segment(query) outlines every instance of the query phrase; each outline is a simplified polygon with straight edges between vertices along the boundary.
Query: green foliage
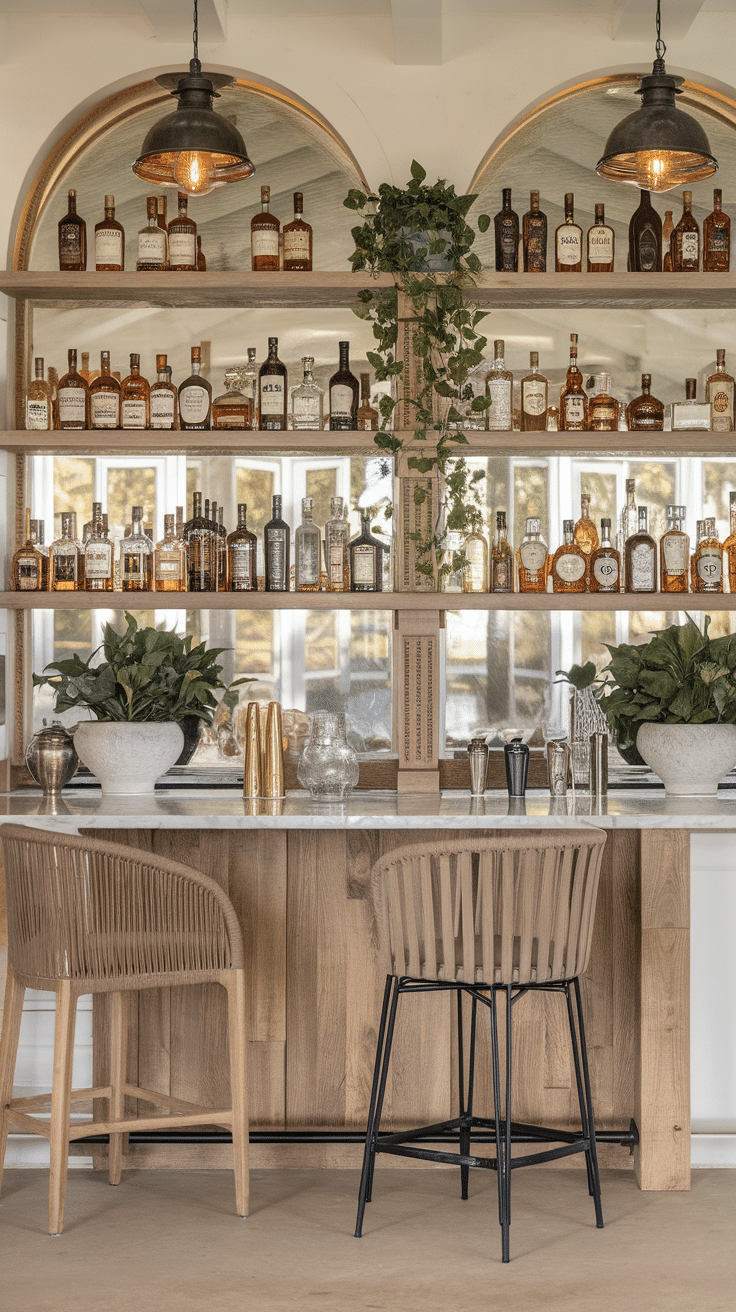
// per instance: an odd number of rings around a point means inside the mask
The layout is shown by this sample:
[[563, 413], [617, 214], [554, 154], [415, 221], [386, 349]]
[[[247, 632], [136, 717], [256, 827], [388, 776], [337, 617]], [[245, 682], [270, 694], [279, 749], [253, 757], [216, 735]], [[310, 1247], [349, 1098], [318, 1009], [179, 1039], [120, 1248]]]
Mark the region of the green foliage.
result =
[[[72, 658], [49, 664], [42, 675], [33, 675], [34, 686], [49, 685], [56, 693], [55, 711], [60, 712], [77, 707], [88, 708], [98, 721], [181, 721], [191, 716], [211, 724], [217, 701], [213, 693], [226, 688], [219, 677], [223, 667], [215, 662], [224, 649], [207, 649], [203, 643], [193, 647], [191, 634], [183, 639], [173, 632], [139, 627], [133, 616], [126, 612], [127, 630], [122, 636], [106, 623], [102, 648], [105, 659], [93, 667], [92, 662], [99, 652], [94, 652], [85, 663], [76, 652]], [[251, 680], [234, 681], [231, 688]]]
[[584, 666], [574, 665], [567, 671], [559, 670], [555, 673], [563, 676], [555, 682], [567, 682], [576, 690], [580, 691], [593, 685], [596, 680], [596, 667], [594, 661], [588, 661]]

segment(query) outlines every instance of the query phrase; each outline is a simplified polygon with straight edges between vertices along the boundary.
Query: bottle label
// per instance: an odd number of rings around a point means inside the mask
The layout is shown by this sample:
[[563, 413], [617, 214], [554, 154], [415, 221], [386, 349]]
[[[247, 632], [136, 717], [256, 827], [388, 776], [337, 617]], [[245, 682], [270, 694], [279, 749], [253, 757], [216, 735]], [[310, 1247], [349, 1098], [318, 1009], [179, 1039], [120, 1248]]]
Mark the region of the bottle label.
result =
[[538, 221], [530, 220], [528, 227], [528, 239], [526, 245], [526, 254], [525, 263], [527, 271], [546, 271], [546, 226]]
[[566, 225], [558, 230], [556, 247], [557, 253], [557, 263], [567, 266], [575, 265], [581, 262], [582, 240], [582, 230], [575, 225]]
[[492, 559], [492, 568], [491, 591], [496, 592], [511, 591], [510, 562], [508, 558], [502, 558], [500, 559]]
[[606, 264], [613, 263], [614, 256], [613, 245], [613, 233], [611, 229], [604, 225], [602, 226], [595, 226], [588, 231], [588, 258], [591, 263], [602, 263]]
[[607, 403], [593, 404], [591, 408], [590, 423], [591, 431], [609, 431], [617, 426], [618, 420], [618, 412], [617, 407]]
[[152, 390], [150, 397], [150, 413], [151, 429], [173, 429], [175, 420], [175, 398], [174, 393], [166, 390]]
[[103, 229], [95, 233], [95, 260], [97, 265], [123, 265], [123, 233], [117, 229]]
[[329, 540], [329, 550], [327, 560], [329, 584], [331, 588], [344, 589], [346, 556], [346, 536], [332, 534]]
[[253, 570], [253, 544], [249, 541], [232, 543], [230, 547], [230, 577], [232, 582], [240, 587], [250, 587]]
[[297, 586], [305, 584], [313, 586], [319, 583], [320, 555], [320, 541], [319, 534], [308, 533], [301, 537], [297, 547]]
[[123, 566], [122, 577], [125, 582], [142, 582], [144, 577], [144, 553], [139, 550], [126, 548], [123, 554]]
[[179, 579], [183, 577], [181, 562], [179, 558], [168, 558], [156, 552], [155, 561], [155, 577], [157, 581], [169, 581], [173, 578]]
[[565, 414], [565, 420], [568, 427], [575, 425], [583, 426], [585, 421], [585, 397], [581, 394], [568, 395], [564, 398]]
[[584, 575], [586, 571], [586, 557], [571, 553], [562, 555], [555, 563], [555, 570], [560, 579], [567, 583], [573, 583], [579, 581]]
[[145, 401], [141, 399], [125, 399], [122, 403], [122, 423], [121, 425], [123, 429], [144, 429], [146, 426], [146, 408]]
[[253, 258], [264, 256], [278, 258], [279, 254], [279, 232], [277, 228], [265, 227], [251, 229], [251, 249]]
[[59, 230], [59, 253], [60, 263], [81, 263], [81, 235], [79, 225], [62, 223]]
[[353, 584], [373, 586], [375, 579], [375, 561], [374, 548], [369, 544], [357, 544], [352, 550], [352, 576]]
[[491, 406], [488, 412], [488, 421], [489, 429], [497, 431], [509, 431], [512, 427], [512, 387], [509, 379], [499, 377], [495, 378], [491, 375], [487, 381], [488, 393], [491, 399]]
[[111, 577], [112, 571], [112, 545], [108, 543], [88, 543], [85, 549], [84, 557], [85, 567], [85, 578], [90, 579], [106, 579]]
[[52, 575], [55, 582], [76, 584], [78, 573], [78, 553], [74, 546], [53, 552]]
[[656, 269], [657, 263], [657, 253], [658, 245], [655, 231], [650, 225], [646, 225], [641, 231], [639, 238], [639, 266], [642, 271], [651, 271]]
[[681, 246], [681, 258], [683, 262], [698, 261], [699, 257], [699, 233], [692, 231], [685, 231], [680, 234]]
[[541, 542], [535, 541], [522, 542], [519, 551], [521, 564], [529, 573], [534, 575], [544, 567], [547, 555], [545, 546]]
[[16, 590], [40, 590], [40, 574], [38, 561], [34, 558], [25, 557], [18, 562], [16, 578], [17, 577]]
[[246, 429], [248, 426], [246, 422], [246, 417], [242, 410], [234, 407], [224, 412], [219, 412], [216, 418], [215, 427], [227, 429]]
[[614, 589], [618, 587], [619, 573], [619, 567], [615, 557], [605, 556], [599, 556], [593, 563], [593, 575], [601, 590]]
[[91, 395], [91, 424], [93, 428], [115, 428], [119, 427], [120, 411], [120, 399], [118, 394], [97, 391]]
[[280, 375], [264, 375], [260, 380], [260, 409], [262, 415], [282, 415], [284, 411], [284, 378]]
[[286, 548], [286, 529], [269, 529], [266, 544], [266, 548], [268, 560], [268, 574], [271, 587], [286, 588], [288, 583], [285, 572]]
[[179, 393], [180, 416], [182, 423], [191, 424], [204, 424], [207, 420], [210, 408], [210, 396], [206, 389], [196, 384], [182, 387]]
[[714, 585], [720, 583], [722, 576], [722, 556], [720, 551], [716, 554], [703, 553], [698, 559], [696, 565], [696, 572], [698, 577], [702, 582], [710, 585]]
[[309, 242], [309, 234], [307, 230], [300, 228], [284, 231], [284, 248], [283, 252], [284, 262], [288, 260], [299, 261], [309, 261], [310, 257]]
[[195, 234], [191, 231], [169, 232], [169, 263], [172, 269], [178, 267], [196, 265], [196, 241]]
[[641, 543], [634, 547], [631, 553], [631, 575], [632, 591], [653, 591], [655, 587], [656, 573], [656, 554], [654, 546], [646, 543]]
[[689, 542], [686, 536], [669, 536], [665, 535], [662, 542], [665, 573], [672, 576], [681, 576], [687, 572]]
[[293, 414], [294, 426], [300, 428], [311, 428], [316, 429], [320, 428], [322, 420], [320, 401], [319, 397], [302, 396], [294, 395], [292, 399], [293, 403]]
[[81, 388], [61, 388], [58, 393], [58, 399], [59, 421], [62, 427], [66, 424], [84, 429], [86, 416], [86, 398], [85, 391]]
[[161, 228], [152, 229], [146, 229], [139, 233], [138, 244], [138, 263], [155, 265], [165, 263], [166, 257], [166, 235]]
[[547, 396], [547, 389], [546, 384], [538, 380], [531, 380], [523, 384], [523, 409], [526, 414], [536, 416], [543, 414], [546, 408]]
[[727, 253], [729, 248], [727, 229], [719, 226], [712, 229], [709, 238], [709, 251], [712, 253]]
[[681, 402], [673, 404], [672, 411], [672, 428], [678, 430], [709, 430], [711, 426], [711, 412], [709, 404], [694, 402]]
[[352, 388], [344, 384], [337, 384], [330, 387], [330, 420], [344, 420], [351, 421], [353, 413], [354, 393]]
[[734, 408], [733, 397], [733, 384], [727, 387], [721, 386], [713, 394], [711, 400], [712, 419], [711, 426], [714, 431], [732, 431], [733, 427]]
[[33, 400], [29, 398], [26, 401], [26, 410], [25, 427], [27, 431], [36, 430], [47, 430], [49, 427], [49, 409], [47, 400], [43, 399], [37, 399]]

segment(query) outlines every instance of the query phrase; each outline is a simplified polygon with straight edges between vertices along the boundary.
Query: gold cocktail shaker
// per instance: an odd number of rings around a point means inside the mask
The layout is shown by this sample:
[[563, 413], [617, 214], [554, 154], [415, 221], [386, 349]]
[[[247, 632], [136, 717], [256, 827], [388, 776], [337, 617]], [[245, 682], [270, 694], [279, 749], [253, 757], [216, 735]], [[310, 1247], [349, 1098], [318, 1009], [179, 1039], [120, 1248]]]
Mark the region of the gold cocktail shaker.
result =
[[244, 780], [243, 793], [246, 798], [259, 798], [262, 794], [262, 753], [260, 723], [260, 707], [258, 702], [251, 702], [247, 704], [245, 726], [244, 761]]
[[262, 795], [266, 798], [282, 798], [285, 794], [284, 783], [283, 735], [281, 705], [275, 701], [268, 704], [266, 727], [266, 739], [264, 747], [265, 768], [262, 783]]

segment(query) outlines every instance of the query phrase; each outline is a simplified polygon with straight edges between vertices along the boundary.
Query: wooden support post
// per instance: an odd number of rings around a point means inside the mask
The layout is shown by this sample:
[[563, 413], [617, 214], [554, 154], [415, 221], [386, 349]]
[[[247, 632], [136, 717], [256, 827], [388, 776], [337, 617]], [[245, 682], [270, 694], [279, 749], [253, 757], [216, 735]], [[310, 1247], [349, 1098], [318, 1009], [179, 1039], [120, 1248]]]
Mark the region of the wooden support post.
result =
[[[397, 525], [397, 563], [395, 585], [398, 592], [435, 592], [438, 586], [436, 562], [432, 555], [433, 572], [429, 575], [417, 571], [417, 543], [411, 535], [418, 534], [421, 541], [431, 541], [434, 531], [439, 509], [437, 502], [438, 487], [437, 476], [422, 475], [409, 467], [407, 453], [401, 453], [396, 462], [395, 499]], [[413, 403], [424, 385], [421, 360], [414, 350], [415, 324], [410, 299], [404, 293], [398, 292], [398, 337], [396, 355], [405, 367], [398, 384], [399, 401], [394, 415], [395, 427], [402, 432], [416, 429], [416, 410]], [[424, 495], [418, 504], [415, 499], [415, 489]], [[421, 455], [421, 444], [417, 444], [412, 453]], [[435, 413], [437, 397], [432, 395], [432, 408]]]
[[394, 720], [399, 763], [397, 788], [399, 792], [439, 792], [439, 710], [440, 702], [439, 671], [440, 611], [396, 611], [393, 678]]

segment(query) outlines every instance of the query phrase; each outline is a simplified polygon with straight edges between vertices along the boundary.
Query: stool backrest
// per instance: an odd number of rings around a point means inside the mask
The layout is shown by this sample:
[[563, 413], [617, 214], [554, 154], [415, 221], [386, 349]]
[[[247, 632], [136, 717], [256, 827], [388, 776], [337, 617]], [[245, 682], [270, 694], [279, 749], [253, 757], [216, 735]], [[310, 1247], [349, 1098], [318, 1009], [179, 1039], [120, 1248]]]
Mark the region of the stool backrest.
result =
[[574, 978], [584, 971], [589, 956], [605, 832], [592, 828], [549, 832], [532, 830], [399, 848], [374, 864], [372, 875], [380, 942], [390, 960], [393, 975], [471, 983], [522, 984]]

